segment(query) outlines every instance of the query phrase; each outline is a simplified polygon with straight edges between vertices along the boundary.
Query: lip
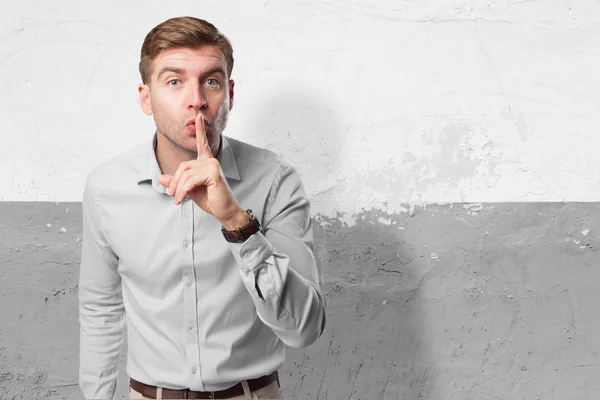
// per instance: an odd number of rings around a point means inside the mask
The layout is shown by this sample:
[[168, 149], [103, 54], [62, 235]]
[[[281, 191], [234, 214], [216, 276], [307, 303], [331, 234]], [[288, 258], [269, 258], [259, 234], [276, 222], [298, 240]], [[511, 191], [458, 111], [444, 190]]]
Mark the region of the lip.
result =
[[[195, 118], [194, 118], [190, 120], [186, 123], [186, 126], [194, 126], [195, 128]], [[204, 123], [205, 127], [211, 126], [210, 125], [210, 123], [205, 119], [204, 118]]]

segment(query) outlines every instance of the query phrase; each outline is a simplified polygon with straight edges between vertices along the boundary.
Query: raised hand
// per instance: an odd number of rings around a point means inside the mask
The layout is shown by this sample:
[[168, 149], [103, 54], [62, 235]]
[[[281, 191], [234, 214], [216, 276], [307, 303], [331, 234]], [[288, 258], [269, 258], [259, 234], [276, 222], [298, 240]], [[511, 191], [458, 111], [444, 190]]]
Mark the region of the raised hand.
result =
[[232, 192], [223, 174], [219, 161], [213, 156], [206, 135], [203, 114], [198, 114], [195, 121], [197, 151], [198, 155], [196, 160], [182, 162], [174, 175], [161, 175], [158, 179], [163, 186], [168, 187], [168, 195], [175, 195], [175, 204], [178, 205], [182, 203], [186, 196], [193, 200], [200, 208], [216, 217], [228, 231], [244, 225], [249, 221], [247, 214], [239, 205]]

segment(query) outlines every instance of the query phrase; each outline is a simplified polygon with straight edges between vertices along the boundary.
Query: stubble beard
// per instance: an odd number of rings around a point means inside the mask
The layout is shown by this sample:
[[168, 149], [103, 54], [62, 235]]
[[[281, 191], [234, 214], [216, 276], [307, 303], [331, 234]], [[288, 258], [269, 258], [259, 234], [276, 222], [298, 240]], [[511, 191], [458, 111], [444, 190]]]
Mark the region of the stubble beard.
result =
[[[170, 142], [173, 148], [180, 152], [184, 153], [189, 156], [195, 158], [197, 157], [197, 149], [194, 141], [191, 145], [187, 140], [189, 136], [187, 132], [187, 126], [182, 129], [167, 123], [163, 123], [162, 118], [156, 118], [155, 121], [157, 127], [157, 131]], [[228, 107], [224, 109], [217, 117], [206, 131], [208, 141], [212, 149], [213, 147], [213, 143], [215, 143], [215, 147], [219, 148], [221, 146], [218, 146], [221, 136], [227, 125], [229, 113]]]

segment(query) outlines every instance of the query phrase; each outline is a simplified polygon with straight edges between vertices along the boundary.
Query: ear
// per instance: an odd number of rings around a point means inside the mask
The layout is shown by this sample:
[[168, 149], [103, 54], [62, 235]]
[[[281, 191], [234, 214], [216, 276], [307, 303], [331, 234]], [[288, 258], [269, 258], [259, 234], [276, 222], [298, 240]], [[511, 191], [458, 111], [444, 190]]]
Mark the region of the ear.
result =
[[229, 110], [230, 112], [233, 107], [234, 99], [234, 87], [235, 83], [234, 80], [230, 79], [229, 84], [229, 95], [230, 99], [229, 104]]
[[144, 113], [147, 115], [151, 115], [153, 114], [150, 96], [150, 89], [148, 85], [144, 84], [140, 84], [138, 87], [139, 97], [140, 104]]

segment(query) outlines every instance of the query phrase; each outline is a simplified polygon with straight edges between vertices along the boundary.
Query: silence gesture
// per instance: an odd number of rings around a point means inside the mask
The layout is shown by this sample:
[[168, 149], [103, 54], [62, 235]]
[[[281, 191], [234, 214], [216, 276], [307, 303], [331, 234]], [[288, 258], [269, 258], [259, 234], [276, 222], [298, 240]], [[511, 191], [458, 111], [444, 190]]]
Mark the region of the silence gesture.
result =
[[168, 195], [175, 195], [175, 205], [181, 204], [186, 196], [195, 202], [202, 210], [215, 216], [228, 231], [244, 225], [248, 222], [248, 217], [245, 211], [240, 207], [231, 190], [223, 174], [219, 161], [213, 156], [206, 135], [203, 114], [198, 114], [195, 121], [197, 151], [198, 155], [196, 160], [182, 162], [174, 175], [161, 175], [158, 179], [159, 183], [168, 188]]

